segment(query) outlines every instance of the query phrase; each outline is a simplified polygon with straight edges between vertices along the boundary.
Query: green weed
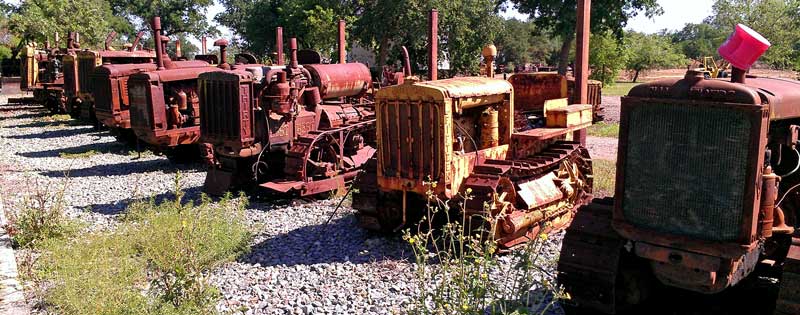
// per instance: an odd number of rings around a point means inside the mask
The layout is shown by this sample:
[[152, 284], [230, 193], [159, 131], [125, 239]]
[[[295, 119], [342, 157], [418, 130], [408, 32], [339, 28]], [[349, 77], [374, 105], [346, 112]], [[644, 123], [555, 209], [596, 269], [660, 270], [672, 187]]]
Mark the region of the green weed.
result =
[[619, 123], [612, 123], [598, 122], [589, 127], [587, 132], [589, 136], [619, 138]]

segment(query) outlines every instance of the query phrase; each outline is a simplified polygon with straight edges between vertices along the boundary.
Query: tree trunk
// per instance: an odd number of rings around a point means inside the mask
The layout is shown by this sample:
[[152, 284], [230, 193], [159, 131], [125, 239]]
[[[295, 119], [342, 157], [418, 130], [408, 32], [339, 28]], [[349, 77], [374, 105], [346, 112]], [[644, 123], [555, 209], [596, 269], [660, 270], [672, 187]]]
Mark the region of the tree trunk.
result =
[[559, 56], [558, 73], [564, 75], [567, 73], [567, 69], [569, 61], [570, 51], [571, 53], [572, 43], [576, 34], [571, 32], [563, 36], [564, 40], [560, 51]]
[[380, 67], [385, 66], [388, 58], [388, 46], [389, 42], [388, 40], [388, 36], [386, 36], [381, 39], [379, 46], [379, 58], [376, 66]]
[[635, 73], [633, 79], [633, 83], [636, 83], [640, 72], [640, 70], [635, 70]]

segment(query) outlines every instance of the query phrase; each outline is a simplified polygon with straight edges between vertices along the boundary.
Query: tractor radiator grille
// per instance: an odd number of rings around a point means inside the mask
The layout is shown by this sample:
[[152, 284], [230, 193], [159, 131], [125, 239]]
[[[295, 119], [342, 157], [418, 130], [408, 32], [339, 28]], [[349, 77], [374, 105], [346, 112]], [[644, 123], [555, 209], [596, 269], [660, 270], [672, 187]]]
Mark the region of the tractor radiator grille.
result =
[[109, 113], [113, 111], [113, 101], [114, 97], [112, 89], [112, 84], [116, 83], [116, 81], [104, 76], [91, 76], [91, 85], [93, 93], [95, 104], [94, 102], [96, 111], [104, 111]]
[[438, 181], [442, 173], [444, 136], [442, 127], [440, 107], [433, 103], [419, 102], [404, 102], [390, 101], [379, 105], [378, 121], [381, 133], [380, 146], [383, 176], [420, 180], [430, 179]]
[[241, 146], [253, 140], [253, 112], [250, 100], [250, 92], [249, 85], [241, 82], [238, 75], [220, 72], [203, 74], [198, 81], [199, 89], [201, 141], [217, 144], [226, 144], [236, 146]]
[[75, 97], [77, 92], [75, 88], [76, 87], [75, 66], [74, 62], [65, 62], [62, 67], [64, 75], [63, 77], [64, 81], [64, 87], [65, 95], [69, 97]]
[[702, 107], [648, 103], [630, 108], [629, 123], [625, 158], [622, 208], [625, 218], [634, 225], [661, 232], [713, 241], [736, 241], [742, 227], [746, 188], [753, 184], [747, 182], [748, 162], [748, 149], [752, 145], [750, 141], [751, 123], [746, 113], [722, 107]]
[[91, 93], [90, 76], [95, 67], [95, 60], [92, 58], [78, 58], [78, 64], [79, 62], [78, 71], [78, 85], [81, 92]]

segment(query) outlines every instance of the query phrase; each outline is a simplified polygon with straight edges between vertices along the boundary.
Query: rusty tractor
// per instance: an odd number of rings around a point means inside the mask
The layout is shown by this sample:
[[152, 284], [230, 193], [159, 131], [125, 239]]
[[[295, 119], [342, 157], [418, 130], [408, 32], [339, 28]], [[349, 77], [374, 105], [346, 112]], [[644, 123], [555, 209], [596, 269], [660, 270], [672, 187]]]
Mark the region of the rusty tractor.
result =
[[[236, 189], [244, 189], [259, 186], [271, 193], [307, 196], [343, 188], [345, 183], [353, 179], [365, 163], [374, 153], [374, 114], [371, 102], [365, 97], [373, 81], [368, 68], [362, 63], [346, 63], [344, 28], [344, 21], [339, 22], [339, 64], [318, 64], [320, 57], [300, 58], [295, 38], [290, 38], [290, 62], [284, 67], [281, 28], [276, 31], [277, 66], [264, 66], [262, 74], [256, 75], [242, 71], [222, 71], [206, 73], [200, 76], [200, 100], [202, 116], [201, 141], [213, 144], [214, 165], [209, 170], [204, 187], [207, 193], [217, 194]], [[306, 59], [316, 63], [307, 63], [299, 59]]]
[[[90, 79], [92, 87], [96, 118], [110, 130], [111, 134], [121, 140], [127, 142], [136, 139], [131, 127], [130, 110], [130, 104], [128, 90], [128, 82], [131, 75], [143, 72], [155, 71], [159, 66], [155, 63], [139, 63], [135, 64], [107, 64], [96, 67], [92, 73]], [[189, 61], [185, 60], [177, 61], [170, 61], [165, 49], [167, 38], [161, 35], [161, 30], [153, 28], [153, 38], [161, 37], [160, 53], [170, 67], [175, 69], [192, 68], [210, 68], [210, 64], [205, 61], [197, 60]], [[181, 59], [179, 42], [176, 42], [177, 58]]]
[[622, 101], [615, 198], [599, 199], [581, 209], [564, 238], [558, 269], [560, 282], [573, 297], [574, 306], [606, 313], [615, 313], [642, 303], [656, 284], [707, 294], [717, 293], [736, 285], [756, 271], [782, 272], [775, 314], [800, 314], [800, 238], [797, 232], [800, 199], [796, 188], [800, 187], [798, 141], [800, 133], [800, 81], [749, 76], [744, 73], [760, 54], [752, 53], [750, 63], [739, 61], [729, 47], [739, 45], [739, 51], [765, 51], [769, 43], [750, 29], [740, 25], [741, 30], [758, 44], [745, 44], [736, 33], [720, 49], [720, 54], [734, 65], [731, 79], [705, 79], [702, 71], [690, 70], [681, 79], [667, 79], [635, 86]]
[[95, 51], [87, 49], [81, 50], [74, 55], [68, 54], [63, 57], [64, 91], [70, 114], [75, 118], [79, 118], [99, 126], [95, 113], [91, 82], [91, 75], [96, 67], [107, 64], [152, 64], [156, 54], [151, 50], [136, 50], [136, 45], [132, 45], [125, 50], [113, 50], [109, 45], [116, 35], [114, 31], [107, 36], [104, 49]]
[[[220, 62], [217, 66], [193, 67], [181, 68], [160, 50], [156, 51], [157, 70], [132, 74], [128, 81], [128, 93], [130, 105], [130, 122], [131, 128], [138, 139], [154, 150], [166, 154], [169, 158], [190, 159], [200, 157], [198, 150], [198, 140], [200, 136], [200, 109], [197, 80], [200, 74], [221, 69], [230, 69], [231, 65], [226, 62], [227, 54], [226, 49], [228, 42], [222, 38], [213, 44], [220, 47]], [[161, 30], [160, 19], [156, 16], [151, 23], [154, 30]], [[164, 47], [165, 36], [156, 36], [156, 47]], [[250, 65], [235, 65], [243, 68]]]
[[20, 83], [19, 87], [21, 91], [32, 93], [33, 97], [24, 97], [14, 99], [13, 103], [43, 103], [42, 92], [42, 82], [45, 78], [44, 74], [50, 59], [47, 50], [37, 49], [35, 43], [26, 45], [21, 49], [19, 54], [20, 62]]
[[436, 81], [437, 49], [436, 40], [438, 13], [434, 10], [430, 13], [429, 52], [429, 81], [405, 80], [404, 84], [382, 89], [375, 96], [377, 127], [377, 157], [371, 160], [366, 173], [359, 179], [358, 192], [353, 198], [353, 207], [358, 210], [361, 225], [370, 230], [393, 232], [421, 218], [430, 194], [447, 201], [459, 200], [466, 195], [472, 196], [459, 205], [463, 214], [480, 222], [491, 216], [497, 223], [494, 235], [488, 235], [505, 251], [540, 233], [563, 228], [571, 222], [577, 208], [592, 198], [591, 160], [580, 142], [584, 130], [592, 124], [591, 105], [568, 105], [566, 78], [555, 74], [523, 74], [512, 76], [509, 81], [494, 79], [493, 61], [496, 51], [492, 45], [484, 50], [488, 77], [462, 77]]
[[[70, 55], [75, 56], [80, 49], [79, 45], [75, 40], [77, 33], [69, 32], [66, 41], [66, 48], [56, 48], [49, 50], [46, 68], [43, 72], [38, 97], [34, 94], [38, 102], [42, 104], [52, 112], [64, 114], [68, 112], [67, 103], [67, 98], [64, 91], [64, 78], [62, 65], [65, 56]], [[54, 38], [57, 44], [59, 40], [58, 32], [56, 33]]]

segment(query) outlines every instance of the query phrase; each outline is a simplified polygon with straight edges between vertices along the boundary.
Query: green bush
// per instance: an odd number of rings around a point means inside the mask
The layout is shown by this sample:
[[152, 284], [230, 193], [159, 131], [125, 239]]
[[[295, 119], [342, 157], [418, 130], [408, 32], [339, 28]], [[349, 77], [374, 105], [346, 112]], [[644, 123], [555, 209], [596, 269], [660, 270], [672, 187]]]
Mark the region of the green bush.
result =
[[[523, 314], [544, 313], [559, 300], [569, 298], [563, 290], [545, 277], [538, 277], [535, 273], [545, 273], [545, 267], [555, 267], [555, 258], [547, 258], [542, 252], [547, 235], [543, 234], [509, 253], [503, 262], [497, 255], [497, 245], [492, 237], [496, 224], [488, 217], [469, 218], [462, 215], [458, 218], [451, 218], [448, 204], [429, 192], [427, 214], [422, 220], [416, 232], [404, 231], [404, 239], [412, 246], [416, 262], [415, 280], [419, 289], [409, 310], [410, 314]], [[446, 225], [438, 228], [432, 223], [437, 216], [445, 216]], [[477, 228], [473, 221], [490, 222]], [[462, 198], [469, 198], [469, 191]], [[540, 291], [532, 292], [533, 287]]]
[[132, 204], [120, 225], [115, 231], [89, 234], [68, 240], [49, 241], [36, 265], [36, 274], [45, 289], [43, 297], [47, 306], [59, 314], [214, 314], [218, 293], [206, 280], [204, 273], [221, 264], [234, 258], [247, 250], [250, 234], [244, 222], [244, 198], [233, 199], [228, 195], [216, 204], [204, 196], [200, 204], [181, 204], [182, 193], [176, 193], [176, 200], [159, 203], [152, 201]]
[[36, 182], [28, 185], [31, 193], [23, 198], [21, 205], [14, 211], [8, 213], [8, 224], [4, 227], [17, 247], [30, 248], [36, 247], [39, 243], [49, 239], [59, 239], [68, 237], [76, 233], [78, 229], [77, 223], [65, 215], [64, 194], [69, 182], [65, 180], [61, 188], [57, 191], [50, 191], [50, 185]]

